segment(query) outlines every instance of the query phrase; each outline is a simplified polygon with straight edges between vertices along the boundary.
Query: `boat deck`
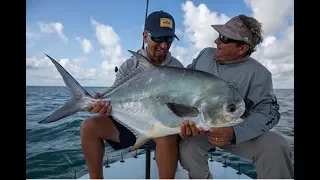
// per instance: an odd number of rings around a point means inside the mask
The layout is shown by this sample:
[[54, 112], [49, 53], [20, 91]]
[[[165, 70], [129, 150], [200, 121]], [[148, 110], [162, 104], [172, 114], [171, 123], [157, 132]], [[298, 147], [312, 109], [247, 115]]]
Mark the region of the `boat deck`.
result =
[[[123, 163], [119, 161], [108, 165], [111, 167], [104, 167], [103, 170], [104, 175], [104, 179], [145, 179], [146, 171], [146, 154], [140, 154], [135, 158], [131, 158], [125, 159]], [[242, 173], [238, 174], [238, 171], [228, 166], [224, 167], [224, 164], [220, 163], [216, 161], [212, 161], [208, 160], [209, 167], [214, 179], [252, 179], [246, 175]], [[154, 157], [154, 153], [152, 150], [150, 161], [150, 179], [158, 179], [158, 171], [156, 161], [151, 157]], [[182, 168], [179, 162], [177, 167], [175, 179], [189, 179], [187, 171]], [[87, 174], [78, 179], [89, 179], [89, 175]]]

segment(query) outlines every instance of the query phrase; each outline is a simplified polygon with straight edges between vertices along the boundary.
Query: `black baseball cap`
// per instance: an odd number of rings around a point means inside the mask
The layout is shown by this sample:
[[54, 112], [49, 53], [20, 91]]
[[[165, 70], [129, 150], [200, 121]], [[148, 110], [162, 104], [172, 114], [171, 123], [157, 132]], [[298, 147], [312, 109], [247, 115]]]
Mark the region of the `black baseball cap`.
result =
[[168, 13], [161, 10], [162, 11], [156, 11], [151, 13], [147, 18], [145, 24], [145, 30], [149, 32], [150, 32], [151, 35], [155, 37], [172, 36], [178, 39], [179, 40], [175, 33], [175, 22], [173, 17]]

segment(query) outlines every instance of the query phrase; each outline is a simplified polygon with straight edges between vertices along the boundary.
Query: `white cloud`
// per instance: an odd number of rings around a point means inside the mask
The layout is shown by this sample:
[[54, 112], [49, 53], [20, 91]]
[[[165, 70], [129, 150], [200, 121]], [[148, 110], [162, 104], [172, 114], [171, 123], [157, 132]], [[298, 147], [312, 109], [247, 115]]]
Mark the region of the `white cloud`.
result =
[[81, 39], [80, 37], [76, 37], [76, 39], [80, 44], [82, 48], [84, 53], [86, 54], [90, 53], [93, 49], [93, 45], [92, 45], [91, 41], [85, 38]]
[[205, 4], [199, 4], [199, 6], [195, 6], [192, 1], [187, 1], [180, 6], [183, 12], [183, 21], [184, 29], [178, 29], [179, 37], [185, 37], [184, 42], [189, 45], [185, 46], [187, 47], [176, 46], [172, 43], [171, 49], [172, 55], [173, 55], [182, 62], [184, 66], [189, 65], [192, 61], [203, 48], [210, 46], [216, 47], [214, 40], [218, 37], [218, 33], [209, 25], [214, 24], [220, 24], [224, 23], [231, 18], [224, 14], [220, 14], [220, 15], [216, 12], [211, 12]]
[[46, 57], [38, 58], [34, 56], [32, 57], [30, 57], [26, 58], [26, 68], [29, 69], [40, 69], [49, 67], [51, 64], [50, 60]]
[[36, 40], [40, 39], [42, 35], [39, 33], [37, 33], [33, 32], [31, 28], [27, 25], [26, 28], [26, 46], [29, 47], [33, 46], [35, 41]]
[[[93, 26], [97, 41], [101, 47], [100, 51], [103, 62], [95, 68], [85, 68], [82, 64], [87, 61], [87, 58], [81, 57], [71, 60], [67, 58], [57, 59], [57, 60], [81, 85], [88, 86], [110, 86], [113, 82], [115, 78], [114, 70], [115, 66], [120, 66], [126, 58], [122, 53], [120, 42], [120, 38], [111, 26], [105, 25], [100, 23], [93, 19], [90, 20]], [[48, 58], [43, 55], [40, 57], [35, 56], [26, 58], [27, 76], [27, 80], [28, 84], [35, 84], [37, 77], [42, 79], [41, 83], [44, 85], [60, 85], [65, 86], [61, 76]], [[93, 49], [92, 44], [89, 40], [84, 38], [76, 37], [76, 40], [82, 45], [83, 53], [90, 53]], [[42, 32], [51, 33], [56, 32], [53, 24], [49, 25], [41, 24]]]
[[177, 46], [174, 44], [172, 44], [170, 50], [173, 56], [180, 60], [183, 65], [186, 66], [191, 63], [194, 58], [196, 58], [196, 57], [199, 52], [195, 49], [190, 48], [186, 47]]
[[39, 22], [38, 24], [41, 32], [50, 34], [55, 33], [65, 42], [69, 41], [68, 40], [68, 38], [64, 35], [63, 30], [63, 24], [59, 22], [53, 22], [47, 23]]
[[[46, 56], [42, 55], [41, 57], [37, 56], [29, 57], [31, 58], [26, 58], [27, 76], [27, 81], [30, 85], [36, 83], [32, 80], [36, 80], [36, 78], [42, 78], [41, 85], [56, 85], [65, 86], [65, 85], [61, 76], [51, 61]], [[67, 58], [56, 59], [55, 57], [51, 57], [58, 61], [61, 65], [63, 67], [82, 85], [89, 86], [95, 86], [99, 83], [102, 84], [105, 79], [104, 74], [101, 68], [86, 68], [82, 67], [83, 63], [87, 62], [87, 58], [83, 57], [79, 57], [71, 60]]]
[[224, 14], [218, 15], [218, 13], [216, 12], [211, 12], [207, 7], [205, 4], [200, 4], [197, 8], [191, 1], [188, 1], [184, 4], [182, 4], [182, 9], [184, 13], [184, 18], [183, 23], [185, 27], [185, 31], [187, 39], [191, 41], [194, 46], [194, 48], [201, 49], [208, 46], [213, 46], [214, 44], [214, 40], [218, 35], [217, 31], [213, 31], [213, 28], [209, 25], [214, 24], [220, 24], [224, 23], [231, 18], [229, 18], [229, 17]]
[[265, 34], [268, 35], [275, 33], [280, 30], [281, 30], [285, 29], [288, 25], [289, 21], [287, 16], [292, 16], [293, 18], [294, 6], [294, 1], [292, 0], [244, 0], [245, 3], [252, 9], [253, 13], [253, 17], [254, 17], [260, 21], [263, 25], [263, 29]]
[[106, 72], [114, 71], [112, 70], [117, 66], [121, 65], [124, 61], [126, 57], [121, 53], [123, 53], [120, 45], [120, 39], [116, 32], [113, 29], [113, 27], [106, 25], [100, 23], [93, 19], [91, 19], [91, 22], [93, 26], [94, 24], [97, 39], [99, 44], [103, 47], [100, 51], [101, 54], [103, 59], [102, 66]]

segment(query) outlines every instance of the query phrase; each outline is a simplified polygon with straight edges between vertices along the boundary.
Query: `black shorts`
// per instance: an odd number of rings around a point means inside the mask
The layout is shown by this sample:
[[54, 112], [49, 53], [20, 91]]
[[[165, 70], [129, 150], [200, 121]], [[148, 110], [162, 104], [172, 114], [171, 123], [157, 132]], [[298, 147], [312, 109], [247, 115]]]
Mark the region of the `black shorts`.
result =
[[[135, 136], [132, 132], [122, 125], [115, 120], [114, 120], [112, 116], [109, 116], [111, 120], [114, 124], [118, 130], [120, 134], [119, 140], [120, 138], [120, 143], [115, 142], [110, 140], [105, 140], [114, 150], [118, 150], [127, 148], [134, 145], [136, 141], [136, 137]], [[148, 142], [152, 149], [155, 149], [155, 142], [152, 140], [151, 140]]]

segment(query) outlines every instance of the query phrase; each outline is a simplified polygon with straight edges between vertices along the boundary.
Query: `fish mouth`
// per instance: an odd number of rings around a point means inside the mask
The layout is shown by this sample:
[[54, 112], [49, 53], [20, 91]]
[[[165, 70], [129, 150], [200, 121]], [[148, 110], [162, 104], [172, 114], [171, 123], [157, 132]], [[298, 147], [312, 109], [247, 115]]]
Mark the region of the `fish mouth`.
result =
[[218, 121], [216, 121], [215, 126], [218, 127], [229, 127], [240, 123], [244, 120], [241, 118], [240, 118], [244, 111], [245, 110], [241, 103], [236, 110], [232, 113], [229, 112], [225, 110], [220, 113], [219, 116]]
[[229, 123], [237, 121], [238, 117], [239, 119], [239, 115], [238, 113], [234, 113], [230, 114], [229, 112], [221, 112], [220, 115], [219, 120], [224, 123]]
[[244, 121], [243, 120], [242, 118], [239, 118], [235, 120], [230, 121], [230, 119], [222, 118], [214, 124], [214, 127], [230, 127], [238, 124]]
[[[243, 114], [245, 110], [245, 105], [244, 101], [240, 101], [242, 102], [235, 103], [237, 108], [236, 109], [235, 111], [231, 112], [230, 113], [227, 109], [227, 104], [225, 104], [221, 110], [215, 117], [205, 118], [205, 114], [201, 113], [201, 121], [200, 125], [204, 130], [208, 130], [213, 127], [230, 127], [238, 124], [244, 121], [243, 120], [241, 117]], [[204, 119], [208, 119], [207, 121]]]
[[[232, 121], [224, 125], [226, 127], [228, 127], [233, 126], [242, 122], [243, 122], [243, 119], [241, 118], [239, 118], [234, 121]], [[222, 125], [222, 127], [223, 127], [223, 126]]]

